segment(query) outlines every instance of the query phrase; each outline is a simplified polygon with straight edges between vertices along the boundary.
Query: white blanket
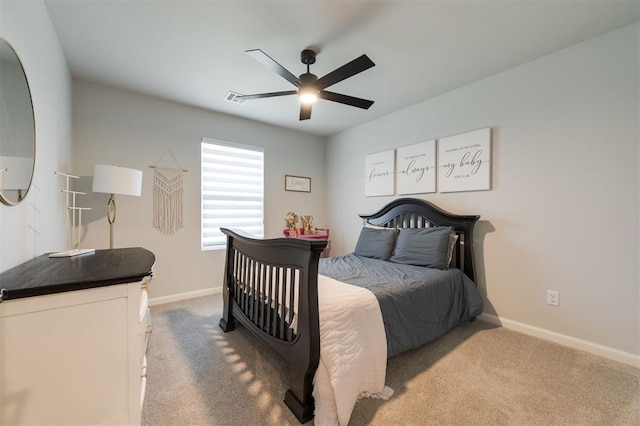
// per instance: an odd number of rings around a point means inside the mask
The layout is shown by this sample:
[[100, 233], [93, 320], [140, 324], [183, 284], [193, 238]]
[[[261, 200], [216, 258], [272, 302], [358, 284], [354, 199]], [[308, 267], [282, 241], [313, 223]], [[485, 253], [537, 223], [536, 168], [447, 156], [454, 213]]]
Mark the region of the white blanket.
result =
[[386, 362], [387, 349], [383, 322], [378, 302], [373, 293], [366, 289], [342, 283], [331, 278], [319, 275], [318, 281], [320, 322], [320, 362], [316, 373], [313, 394], [315, 401], [315, 425], [347, 425], [358, 397], [375, 397], [388, 399], [394, 391], [385, 386]]

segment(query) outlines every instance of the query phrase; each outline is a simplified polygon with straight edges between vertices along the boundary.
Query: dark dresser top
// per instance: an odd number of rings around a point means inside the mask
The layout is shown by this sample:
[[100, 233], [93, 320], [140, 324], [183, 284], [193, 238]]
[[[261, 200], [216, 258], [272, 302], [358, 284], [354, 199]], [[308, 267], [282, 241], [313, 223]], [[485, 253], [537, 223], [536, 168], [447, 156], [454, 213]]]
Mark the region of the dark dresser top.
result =
[[0, 289], [2, 300], [15, 299], [119, 284], [138, 281], [151, 274], [155, 260], [155, 254], [141, 247], [104, 250], [97, 250], [93, 253], [70, 257], [50, 258], [48, 254], [44, 254], [5, 272], [0, 275]]

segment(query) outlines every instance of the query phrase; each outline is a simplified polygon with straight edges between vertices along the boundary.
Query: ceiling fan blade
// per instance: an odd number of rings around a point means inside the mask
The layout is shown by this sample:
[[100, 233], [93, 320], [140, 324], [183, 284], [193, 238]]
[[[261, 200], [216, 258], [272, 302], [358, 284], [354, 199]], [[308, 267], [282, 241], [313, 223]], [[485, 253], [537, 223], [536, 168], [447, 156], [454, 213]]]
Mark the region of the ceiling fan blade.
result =
[[282, 96], [297, 94], [297, 90], [291, 90], [289, 91], [272, 92], [266, 93], [257, 94], [243, 95], [238, 95], [237, 98], [243, 100], [248, 100], [266, 98]]
[[300, 87], [301, 84], [299, 78], [294, 75], [281, 65], [261, 50], [259, 49], [254, 49], [252, 50], [248, 50], [245, 52], [251, 56], [259, 62], [266, 66], [291, 83], [296, 87]]
[[359, 57], [318, 79], [314, 85], [319, 89], [323, 89], [337, 83], [372, 67], [376, 64], [364, 54]]
[[318, 95], [318, 97], [323, 99], [332, 101], [363, 109], [367, 109], [375, 102], [373, 101], [341, 94], [323, 90], [321, 90]]
[[311, 115], [312, 105], [311, 103], [306, 104], [301, 102], [300, 107], [300, 121], [310, 119]]

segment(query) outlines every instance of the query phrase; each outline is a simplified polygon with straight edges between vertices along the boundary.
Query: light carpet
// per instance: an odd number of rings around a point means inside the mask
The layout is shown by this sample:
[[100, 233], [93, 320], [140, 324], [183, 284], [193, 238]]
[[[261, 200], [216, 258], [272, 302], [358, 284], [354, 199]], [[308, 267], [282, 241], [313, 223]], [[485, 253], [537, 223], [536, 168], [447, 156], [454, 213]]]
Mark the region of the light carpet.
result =
[[[640, 371], [633, 367], [496, 326], [478, 320], [458, 327], [439, 339], [388, 360], [387, 383], [395, 392], [391, 400], [363, 399], [357, 403], [349, 425], [640, 425]], [[246, 425], [295, 425], [299, 423], [282, 402], [288, 386], [286, 364], [239, 324], [234, 332], [224, 333], [218, 326], [222, 311], [221, 294], [152, 307], [153, 331], [147, 356], [149, 366], [146, 395], [143, 411], [143, 425], [202, 425], [223, 426]]]

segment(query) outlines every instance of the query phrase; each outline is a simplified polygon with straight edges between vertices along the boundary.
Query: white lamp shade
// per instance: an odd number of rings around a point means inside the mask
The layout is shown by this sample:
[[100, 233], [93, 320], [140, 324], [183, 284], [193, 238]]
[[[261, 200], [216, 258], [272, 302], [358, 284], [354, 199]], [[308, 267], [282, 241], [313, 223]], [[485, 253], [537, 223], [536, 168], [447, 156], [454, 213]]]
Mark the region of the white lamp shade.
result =
[[95, 165], [94, 169], [93, 186], [92, 188], [93, 192], [114, 194], [140, 196], [142, 183], [142, 171], [123, 167], [107, 165]]

